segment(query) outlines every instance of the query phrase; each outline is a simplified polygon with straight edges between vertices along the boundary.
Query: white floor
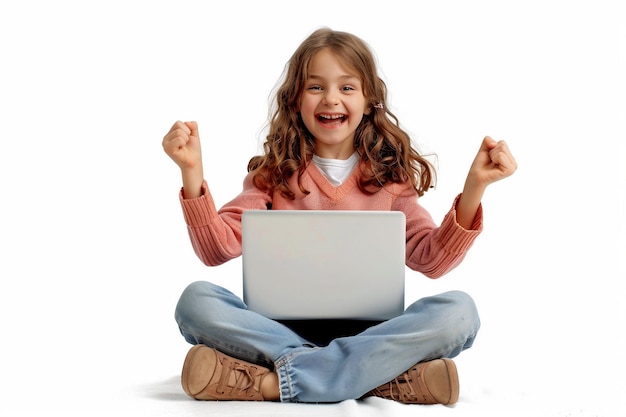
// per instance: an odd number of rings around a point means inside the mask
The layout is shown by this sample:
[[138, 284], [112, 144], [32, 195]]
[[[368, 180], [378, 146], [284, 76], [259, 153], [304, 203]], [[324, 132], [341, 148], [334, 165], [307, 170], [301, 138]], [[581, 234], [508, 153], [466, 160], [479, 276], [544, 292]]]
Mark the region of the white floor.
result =
[[[295, 404], [228, 402], [203, 402], [189, 399], [180, 388], [178, 375], [141, 382], [132, 382], [132, 375], [120, 375], [117, 380], [99, 380], [96, 370], [87, 368], [83, 379], [78, 381], [68, 381], [61, 378], [44, 378], [31, 381], [33, 390], [3, 399], [0, 414], [8, 416], [36, 415], [57, 416], [196, 416], [216, 415], [228, 417], [267, 416], [372, 416], [412, 416], [418, 414], [424, 416], [481, 416], [586, 417], [609, 416], [622, 417], [626, 413], [621, 397], [604, 398], [591, 381], [586, 381], [584, 376], [568, 385], [554, 381], [554, 389], [546, 389], [545, 379], [549, 372], [539, 372], [538, 368], [531, 371], [533, 376], [511, 384], [512, 375], [507, 373], [505, 365], [491, 364], [489, 369], [482, 373], [493, 377], [503, 371], [498, 383], [481, 379], [480, 367], [469, 365], [468, 361], [458, 361], [463, 378], [462, 392], [458, 403], [450, 407], [438, 405], [430, 406], [404, 405], [376, 398], [370, 398], [364, 401], [347, 401], [337, 404]], [[571, 390], [574, 385], [579, 387], [578, 391]]]

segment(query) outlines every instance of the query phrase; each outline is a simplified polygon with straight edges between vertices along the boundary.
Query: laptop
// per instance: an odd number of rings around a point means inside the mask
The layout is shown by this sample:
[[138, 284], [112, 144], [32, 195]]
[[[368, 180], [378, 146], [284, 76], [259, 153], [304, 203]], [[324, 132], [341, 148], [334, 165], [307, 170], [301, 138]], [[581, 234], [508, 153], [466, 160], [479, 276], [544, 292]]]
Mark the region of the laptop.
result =
[[383, 321], [400, 315], [404, 312], [405, 266], [405, 218], [403, 212], [391, 211], [270, 210], [247, 210], [242, 215], [243, 298], [249, 309], [276, 320], [336, 319]]

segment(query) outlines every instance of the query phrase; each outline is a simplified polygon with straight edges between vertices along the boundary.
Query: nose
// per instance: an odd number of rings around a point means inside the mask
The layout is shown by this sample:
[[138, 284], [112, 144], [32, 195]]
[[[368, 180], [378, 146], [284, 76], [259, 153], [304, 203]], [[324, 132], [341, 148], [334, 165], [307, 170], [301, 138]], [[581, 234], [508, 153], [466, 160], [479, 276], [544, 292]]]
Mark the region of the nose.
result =
[[327, 90], [325, 95], [324, 98], [324, 102], [326, 105], [333, 106], [338, 104], [339, 102], [339, 97], [337, 91]]

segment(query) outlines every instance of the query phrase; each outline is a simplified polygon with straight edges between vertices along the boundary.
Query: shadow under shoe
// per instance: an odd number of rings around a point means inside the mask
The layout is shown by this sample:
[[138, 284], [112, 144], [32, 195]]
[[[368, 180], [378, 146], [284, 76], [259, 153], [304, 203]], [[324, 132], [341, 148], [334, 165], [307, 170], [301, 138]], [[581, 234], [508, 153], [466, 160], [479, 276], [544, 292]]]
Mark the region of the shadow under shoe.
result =
[[458, 400], [459, 392], [459, 381], [455, 363], [451, 359], [445, 358], [417, 364], [391, 381], [378, 387], [364, 395], [364, 397], [375, 396], [408, 404], [440, 404], [449, 405], [453, 404]]
[[249, 401], [264, 401], [261, 391], [261, 384], [264, 377], [269, 373], [268, 369], [245, 361], [233, 358], [199, 343], [191, 348], [185, 358], [181, 378], [182, 387], [187, 395], [198, 400], [226, 400]]

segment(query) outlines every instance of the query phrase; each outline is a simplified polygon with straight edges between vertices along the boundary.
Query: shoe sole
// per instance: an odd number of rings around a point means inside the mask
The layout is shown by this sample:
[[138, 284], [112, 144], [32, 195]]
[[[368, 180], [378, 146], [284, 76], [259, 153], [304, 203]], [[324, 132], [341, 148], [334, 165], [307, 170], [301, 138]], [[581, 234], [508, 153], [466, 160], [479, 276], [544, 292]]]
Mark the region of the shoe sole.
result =
[[214, 373], [218, 359], [215, 351], [204, 345], [198, 344], [191, 348], [185, 359], [181, 375], [181, 384], [186, 394], [191, 397], [197, 399], [197, 395], [203, 391], [209, 383]]
[[448, 379], [449, 385], [449, 395], [447, 399], [443, 399], [436, 398], [438, 402], [445, 405], [449, 405], [453, 404], [457, 402], [459, 397], [459, 382], [457, 369], [454, 361], [448, 358], [443, 358], [440, 360], [444, 363]]

